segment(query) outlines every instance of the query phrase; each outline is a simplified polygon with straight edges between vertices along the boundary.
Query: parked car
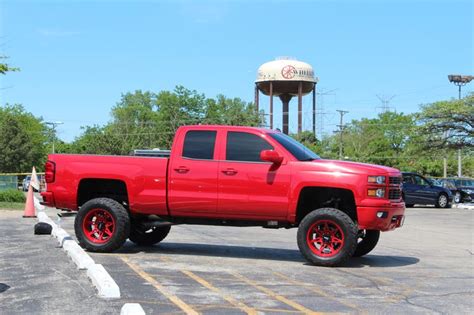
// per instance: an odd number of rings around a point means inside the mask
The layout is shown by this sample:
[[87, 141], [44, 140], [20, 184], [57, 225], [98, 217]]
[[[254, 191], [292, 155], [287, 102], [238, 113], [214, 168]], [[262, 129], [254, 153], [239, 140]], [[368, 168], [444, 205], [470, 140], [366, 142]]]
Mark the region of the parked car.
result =
[[450, 181], [445, 179], [427, 178], [429, 182], [436, 186], [442, 187], [450, 190], [453, 196], [453, 202], [456, 203], [460, 203], [462, 199], [462, 192], [459, 190], [457, 188], [454, 184], [454, 183]]
[[441, 179], [442, 182], [446, 182], [451, 184], [450, 185], [455, 187], [459, 194], [458, 196], [460, 200], [459, 202], [470, 202], [474, 200], [474, 179], [470, 178], [461, 178], [455, 177], [457, 178], [447, 178]]
[[[28, 191], [31, 179], [31, 175], [28, 175], [23, 179], [22, 184], [22, 189], [25, 193], [26, 192]], [[44, 190], [45, 184], [45, 182], [44, 175], [38, 175], [37, 174], [40, 185], [40, 191]], [[38, 190], [34, 188], [33, 189], [34, 192], [38, 192]]]
[[439, 208], [450, 208], [452, 204], [453, 196], [452, 192], [447, 188], [436, 186], [427, 179], [419, 174], [410, 172], [402, 172], [403, 180], [402, 196], [405, 201], [406, 207], [413, 207], [414, 204], [433, 205]]

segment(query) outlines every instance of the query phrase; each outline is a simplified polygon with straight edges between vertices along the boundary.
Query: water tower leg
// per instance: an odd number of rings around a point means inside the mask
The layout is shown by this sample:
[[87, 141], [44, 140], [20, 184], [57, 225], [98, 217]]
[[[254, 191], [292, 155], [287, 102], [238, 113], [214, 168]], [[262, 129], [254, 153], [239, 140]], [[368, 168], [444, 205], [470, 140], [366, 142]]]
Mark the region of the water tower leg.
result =
[[316, 137], [316, 85], [315, 83], [313, 88], [312, 95], [312, 127], [314, 136]]
[[270, 83], [270, 91], [269, 95], [270, 101], [270, 129], [273, 129], [273, 85], [271, 81]]
[[282, 102], [282, 106], [283, 126], [282, 130], [284, 134], [288, 134], [289, 132], [289, 103], [292, 97], [290, 94], [282, 94], [281, 93], [280, 98]]
[[302, 132], [302, 82], [300, 81], [298, 85], [298, 134]]
[[259, 110], [259, 90], [257, 85], [255, 85], [255, 103], [257, 114]]

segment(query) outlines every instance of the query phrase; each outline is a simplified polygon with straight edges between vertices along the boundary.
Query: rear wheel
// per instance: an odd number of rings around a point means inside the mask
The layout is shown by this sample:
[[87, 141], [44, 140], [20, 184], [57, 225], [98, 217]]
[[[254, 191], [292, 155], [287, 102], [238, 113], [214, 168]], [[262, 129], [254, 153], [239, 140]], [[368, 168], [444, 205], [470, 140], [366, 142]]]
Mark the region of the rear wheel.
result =
[[445, 193], [441, 193], [438, 197], [435, 206], [438, 208], [448, 208], [450, 207], [447, 195]]
[[87, 201], [80, 209], [76, 217], [74, 226], [76, 236], [80, 245], [90, 251], [97, 252], [111, 252], [121, 247], [129, 236], [130, 230], [130, 219], [127, 211], [121, 204], [114, 200], [107, 198], [97, 198]]
[[331, 208], [321, 208], [310, 213], [301, 221], [298, 229], [297, 238], [298, 246], [303, 256], [310, 262], [315, 265], [326, 266], [332, 266], [339, 265], [352, 256], [355, 251], [357, 244], [357, 234], [358, 230], [356, 225], [348, 215], [339, 210]]
[[138, 225], [132, 226], [129, 238], [131, 241], [138, 245], [150, 246], [160, 242], [170, 233], [171, 226], [154, 227], [147, 229], [143, 228]]
[[353, 257], [360, 257], [365, 255], [372, 251], [376, 246], [378, 242], [380, 234], [380, 231], [376, 230], [364, 230], [359, 233], [357, 247], [353, 255]]

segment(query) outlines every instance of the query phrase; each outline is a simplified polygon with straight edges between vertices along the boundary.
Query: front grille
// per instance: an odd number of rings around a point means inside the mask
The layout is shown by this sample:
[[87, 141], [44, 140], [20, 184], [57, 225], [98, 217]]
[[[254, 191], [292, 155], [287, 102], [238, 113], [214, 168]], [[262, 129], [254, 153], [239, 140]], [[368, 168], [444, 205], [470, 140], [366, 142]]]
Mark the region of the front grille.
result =
[[402, 180], [402, 178], [400, 177], [389, 177], [389, 184], [397, 184], [395, 185], [401, 184]]
[[390, 189], [389, 192], [389, 199], [395, 200], [399, 200], [401, 197], [401, 190], [397, 188], [398, 189]]

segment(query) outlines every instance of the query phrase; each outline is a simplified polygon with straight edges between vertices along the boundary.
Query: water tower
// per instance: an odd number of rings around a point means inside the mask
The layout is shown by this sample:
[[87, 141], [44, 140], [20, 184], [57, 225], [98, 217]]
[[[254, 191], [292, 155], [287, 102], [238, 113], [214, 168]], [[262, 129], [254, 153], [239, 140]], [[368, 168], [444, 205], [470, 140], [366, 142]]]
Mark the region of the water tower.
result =
[[313, 131], [316, 135], [315, 123], [316, 103], [316, 88], [317, 78], [315, 78], [312, 66], [304, 62], [288, 58], [277, 58], [276, 60], [262, 64], [258, 70], [257, 79], [255, 82], [255, 101], [258, 112], [259, 108], [259, 94], [260, 90], [264, 95], [270, 96], [270, 111], [269, 115], [270, 125], [270, 129], [273, 129], [273, 96], [278, 96], [282, 102], [283, 122], [283, 132], [288, 135], [289, 127], [288, 121], [289, 115], [289, 102], [293, 96], [298, 96], [298, 133], [302, 132], [302, 97], [312, 92], [313, 100], [312, 106], [313, 110], [312, 118], [313, 122]]

